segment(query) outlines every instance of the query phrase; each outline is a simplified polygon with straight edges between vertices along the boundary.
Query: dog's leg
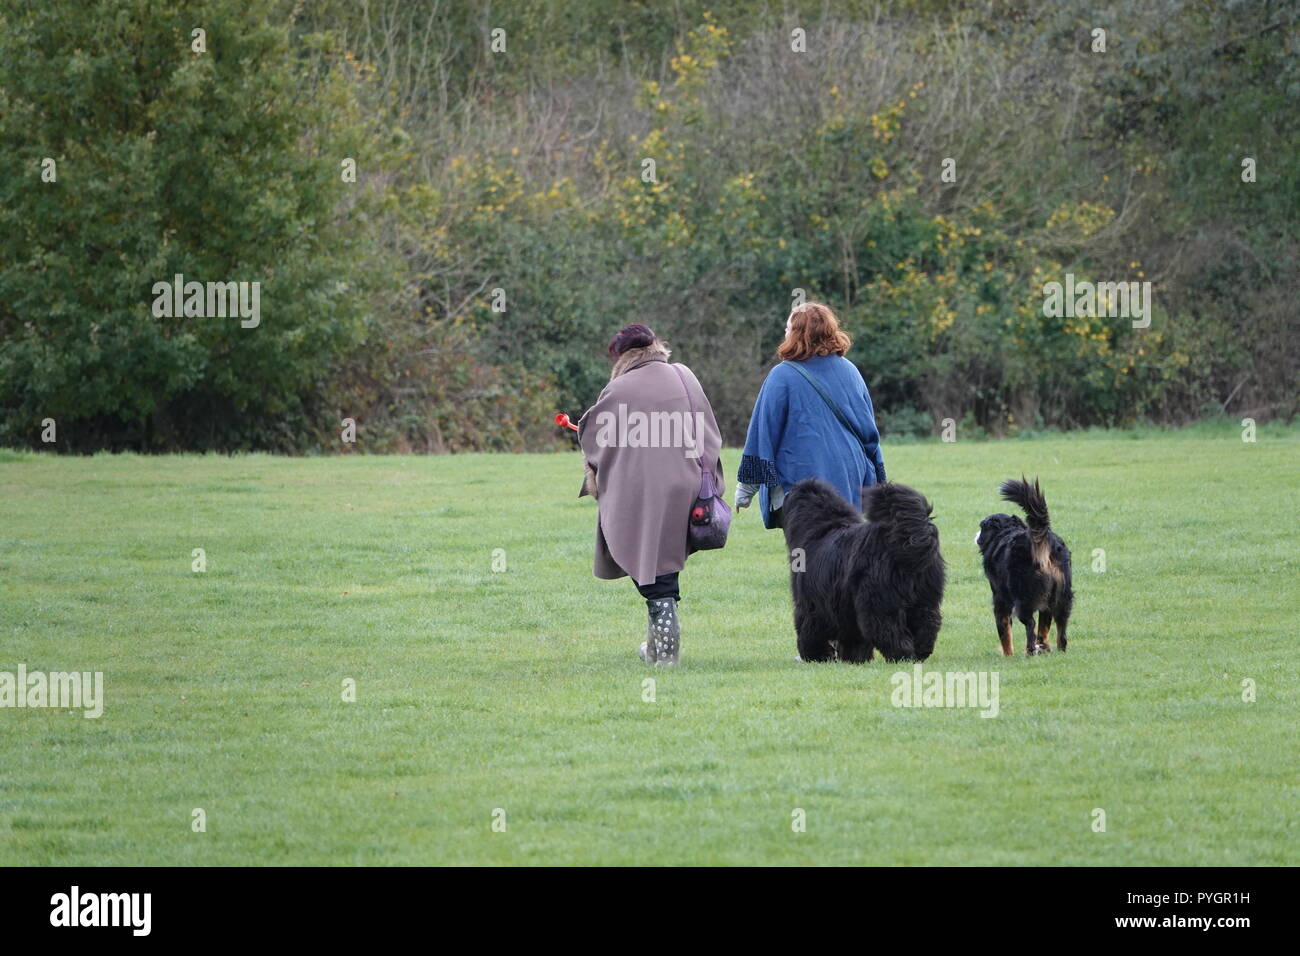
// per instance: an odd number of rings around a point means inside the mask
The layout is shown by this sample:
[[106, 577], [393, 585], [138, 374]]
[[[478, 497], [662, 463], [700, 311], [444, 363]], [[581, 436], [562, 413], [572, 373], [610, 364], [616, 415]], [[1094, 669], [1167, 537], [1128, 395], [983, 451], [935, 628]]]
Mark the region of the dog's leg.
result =
[[1040, 610], [1038, 617], [1037, 640], [1040, 651], [1047, 652], [1051, 650], [1049, 639], [1049, 632], [1053, 619], [1050, 610]]
[[797, 637], [797, 646], [800, 658], [806, 662], [824, 662], [836, 660], [836, 649], [827, 638], [827, 631], [810, 615], [797, 613], [795, 617], [795, 625]]
[[860, 663], [871, 660], [873, 656], [873, 651], [870, 644], [864, 644], [855, 633], [846, 637], [841, 631], [840, 636], [835, 640], [829, 641], [832, 651], [830, 660], [851, 663]]
[[874, 639], [875, 635], [872, 612], [869, 605], [859, 594], [851, 604], [846, 602], [839, 608], [840, 612], [835, 622], [838, 638], [839, 659], [847, 663], [861, 664], [872, 659], [875, 647]]
[[1002, 651], [1005, 656], [1013, 656], [1013, 650], [1011, 619], [1009, 610], [1003, 609], [995, 609], [995, 622]]
[[1064, 653], [1067, 649], [1067, 628], [1069, 615], [1068, 612], [1064, 614], [1057, 613], [1056, 622], [1058, 640], [1057, 645], [1060, 652]]
[[839, 660], [849, 663], [860, 664], [871, 659], [873, 652], [871, 645], [855, 637], [849, 640], [840, 641], [840, 651]]
[[907, 616], [907, 625], [915, 652], [916, 659], [924, 661], [932, 654], [942, 622], [941, 614], [937, 608], [917, 606], [909, 609]]
[[912, 640], [906, 626], [905, 613], [901, 610], [883, 613], [864, 591], [859, 591], [855, 596], [851, 613], [841, 619], [840, 626], [847, 639], [841, 641], [842, 654], [846, 643], [851, 644], [851, 657], [841, 657], [859, 664], [871, 658], [876, 650], [889, 662], [914, 659]]
[[1033, 613], [1022, 606], [1015, 608], [1015, 615], [1025, 628], [1026, 636], [1026, 655], [1033, 656], [1039, 652], [1035, 631], [1035, 627]]
[[900, 614], [896, 616], [882, 617], [859, 615], [859, 626], [863, 632], [865, 647], [878, 649], [885, 660], [892, 663], [905, 660], [916, 660], [917, 656], [911, 637]]

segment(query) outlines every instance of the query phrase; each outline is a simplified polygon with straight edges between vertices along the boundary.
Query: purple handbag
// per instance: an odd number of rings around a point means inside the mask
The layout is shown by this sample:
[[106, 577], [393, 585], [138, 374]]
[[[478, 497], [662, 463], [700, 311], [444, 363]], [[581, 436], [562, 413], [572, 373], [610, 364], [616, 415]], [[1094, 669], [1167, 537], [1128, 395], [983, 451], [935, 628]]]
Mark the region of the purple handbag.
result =
[[[725, 546], [732, 515], [730, 507], [718, 493], [711, 470], [704, 462], [701, 436], [697, 433], [696, 440], [699, 445], [697, 459], [701, 472], [701, 484], [698, 497], [691, 509], [688, 527], [688, 545], [690, 551], [719, 549]], [[693, 421], [699, 421], [687, 381], [679, 366], [673, 365], [683, 384]]]

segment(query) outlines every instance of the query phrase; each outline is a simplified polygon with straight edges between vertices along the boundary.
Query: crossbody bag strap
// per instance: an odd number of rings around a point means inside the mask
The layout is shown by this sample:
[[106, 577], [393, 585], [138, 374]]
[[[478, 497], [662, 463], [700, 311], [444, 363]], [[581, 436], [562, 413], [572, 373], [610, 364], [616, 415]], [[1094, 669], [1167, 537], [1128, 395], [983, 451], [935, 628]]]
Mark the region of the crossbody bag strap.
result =
[[[675, 364], [670, 364], [681, 380], [685, 392], [693, 423], [698, 421], [695, 407], [686, 378], [679, 365]], [[702, 436], [697, 434], [694, 439], [700, 444], [699, 454], [695, 457], [703, 475], [706, 470], [703, 458], [703, 449]]]
[[813, 388], [823, 400], [838, 420], [858, 441], [869, 464], [872, 464], [872, 457], [869, 451], [867, 443], [857, 429], [845, 415], [819, 381], [809, 372], [799, 364], [787, 360], [782, 363], [795, 369]]

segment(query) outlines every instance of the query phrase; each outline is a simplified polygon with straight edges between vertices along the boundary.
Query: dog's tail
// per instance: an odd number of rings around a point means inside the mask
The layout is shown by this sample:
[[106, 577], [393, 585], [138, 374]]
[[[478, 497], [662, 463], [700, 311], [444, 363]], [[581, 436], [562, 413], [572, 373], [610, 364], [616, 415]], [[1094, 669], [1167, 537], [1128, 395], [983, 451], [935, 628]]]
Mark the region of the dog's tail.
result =
[[931, 519], [932, 509], [926, 498], [913, 488], [894, 482], [884, 482], [864, 489], [865, 514], [869, 522], [891, 525], [890, 537], [899, 557], [920, 560], [938, 548], [938, 533]]
[[1037, 479], [1031, 484], [1022, 477], [1020, 480], [1010, 479], [1002, 483], [999, 490], [1002, 498], [1017, 505], [1023, 509], [1026, 515], [1026, 522], [1036, 554], [1042, 552], [1046, 545], [1050, 529], [1050, 523], [1047, 505]]

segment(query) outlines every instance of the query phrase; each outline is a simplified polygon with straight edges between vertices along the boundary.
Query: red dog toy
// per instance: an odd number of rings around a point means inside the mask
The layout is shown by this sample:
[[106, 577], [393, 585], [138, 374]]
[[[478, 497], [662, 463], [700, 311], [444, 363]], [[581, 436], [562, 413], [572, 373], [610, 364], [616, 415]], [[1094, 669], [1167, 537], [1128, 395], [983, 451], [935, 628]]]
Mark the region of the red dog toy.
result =
[[555, 424], [561, 427], [565, 427], [578, 432], [578, 427], [572, 424], [567, 414], [561, 412], [556, 415], [555, 420]]

